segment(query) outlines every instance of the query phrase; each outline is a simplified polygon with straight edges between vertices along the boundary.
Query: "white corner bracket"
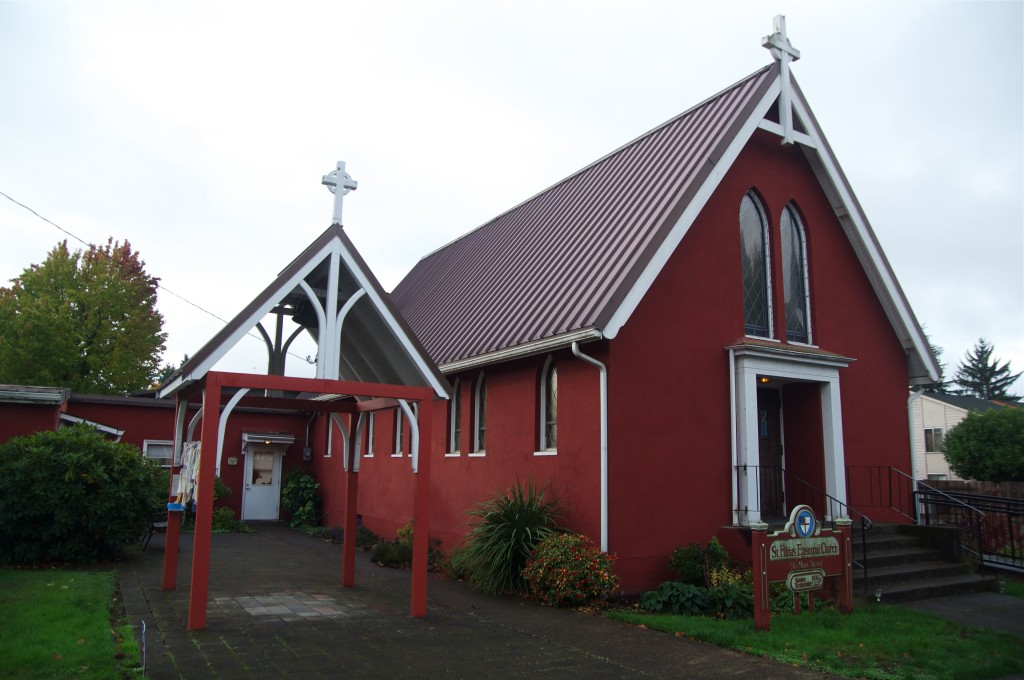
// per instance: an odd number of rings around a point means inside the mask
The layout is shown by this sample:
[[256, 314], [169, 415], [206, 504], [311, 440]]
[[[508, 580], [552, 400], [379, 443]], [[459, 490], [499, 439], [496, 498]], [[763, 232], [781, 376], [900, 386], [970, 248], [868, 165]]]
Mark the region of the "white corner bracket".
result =
[[794, 144], [793, 112], [792, 105], [792, 91], [789, 65], [800, 58], [800, 52], [792, 46], [787, 36], [785, 19], [784, 15], [775, 15], [773, 22], [773, 34], [763, 37], [761, 41], [762, 46], [769, 49], [774, 59], [780, 63], [780, 71], [781, 91], [779, 97], [779, 112], [780, 122], [783, 132], [783, 145]]
[[342, 225], [342, 216], [343, 198], [351, 191], [357, 189], [358, 184], [345, 170], [345, 161], [337, 161], [336, 169], [322, 177], [322, 184], [327, 186], [334, 196], [334, 205], [332, 217], [332, 225]]

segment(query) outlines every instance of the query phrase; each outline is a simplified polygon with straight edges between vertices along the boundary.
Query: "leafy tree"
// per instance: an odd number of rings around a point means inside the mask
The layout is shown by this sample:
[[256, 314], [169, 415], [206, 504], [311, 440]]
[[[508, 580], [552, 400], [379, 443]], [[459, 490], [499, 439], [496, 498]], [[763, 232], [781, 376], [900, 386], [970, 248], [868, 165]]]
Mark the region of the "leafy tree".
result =
[[993, 346], [982, 337], [960, 363], [954, 380], [959, 386], [959, 393], [988, 400], [993, 399], [1008, 401], [1016, 401], [1021, 398], [1006, 391], [1022, 373], [1011, 374], [1010, 361], [1005, 362], [1000, 367], [998, 359], [992, 359]]
[[143, 262], [127, 241], [122, 244], [109, 239], [105, 246], [91, 246], [85, 251], [69, 252], [66, 240], [55, 247], [41, 265], [33, 265], [14, 280], [11, 288], [0, 288], [0, 383], [63, 386], [75, 391], [96, 394], [123, 394], [148, 387], [157, 373], [159, 356], [164, 348], [163, 318], [156, 309], [158, 279], [145, 273]]
[[982, 413], [971, 411], [963, 421], [948, 432], [944, 442], [946, 458], [954, 472], [965, 479], [999, 482], [1008, 481], [1024, 481], [1024, 409], [1012, 407], [990, 409]]
[[167, 363], [161, 366], [158, 370], [154, 380], [157, 385], [163, 385], [176, 371], [180, 370], [189, 359], [189, 355], [185, 353], [180, 363], [176, 366], [171, 363]]

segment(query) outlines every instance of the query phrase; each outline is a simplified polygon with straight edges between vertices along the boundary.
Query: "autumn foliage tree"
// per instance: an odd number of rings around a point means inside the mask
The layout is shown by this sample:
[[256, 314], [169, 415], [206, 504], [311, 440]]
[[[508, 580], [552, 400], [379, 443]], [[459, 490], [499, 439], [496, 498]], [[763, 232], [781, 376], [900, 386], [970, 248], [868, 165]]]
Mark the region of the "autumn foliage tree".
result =
[[163, 318], [156, 309], [158, 279], [147, 274], [143, 262], [127, 241], [121, 243], [109, 239], [105, 246], [90, 246], [86, 251], [69, 252], [66, 240], [52, 249], [43, 263], [29, 267], [6, 288], [0, 288], [0, 383], [67, 387], [78, 392], [97, 394], [124, 394], [148, 387], [159, 369], [159, 357], [164, 348]]

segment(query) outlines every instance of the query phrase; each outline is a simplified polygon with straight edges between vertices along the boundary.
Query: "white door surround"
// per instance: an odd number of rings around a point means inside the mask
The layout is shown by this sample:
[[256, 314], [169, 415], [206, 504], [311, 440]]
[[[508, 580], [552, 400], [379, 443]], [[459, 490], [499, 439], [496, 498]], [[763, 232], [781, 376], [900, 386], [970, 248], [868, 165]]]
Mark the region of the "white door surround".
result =
[[735, 434], [734, 445], [733, 523], [743, 527], [763, 520], [755, 499], [759, 497], [758, 476], [752, 472], [742, 473], [746, 466], [756, 471], [760, 465], [757, 396], [758, 386], [790, 382], [817, 383], [820, 387], [823, 449], [826, 493], [845, 504], [846, 500], [845, 464], [840, 397], [839, 369], [850, 365], [852, 359], [814, 349], [779, 344], [775, 346], [759, 342], [755, 344], [745, 343], [727, 347], [732, 357], [733, 406]]

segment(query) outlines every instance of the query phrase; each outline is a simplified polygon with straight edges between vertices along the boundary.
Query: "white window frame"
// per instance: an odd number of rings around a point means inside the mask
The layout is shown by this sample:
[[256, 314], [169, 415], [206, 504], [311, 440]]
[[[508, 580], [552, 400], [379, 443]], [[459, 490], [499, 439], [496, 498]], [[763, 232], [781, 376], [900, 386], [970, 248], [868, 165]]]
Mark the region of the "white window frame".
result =
[[[473, 421], [473, 452], [467, 455], [478, 457], [482, 457], [486, 455], [486, 446], [487, 390], [485, 373], [481, 371], [478, 376], [474, 389], [473, 412], [474, 416]], [[483, 406], [483, 425], [481, 428], [481, 403]], [[484, 438], [483, 446], [481, 446], [480, 435], [483, 430]]]
[[[171, 468], [173, 463], [174, 448], [174, 444], [173, 440], [156, 440], [144, 439], [143, 444], [142, 453], [144, 458], [157, 461], [167, 460], [169, 462], [166, 465], [161, 463], [161, 467], [167, 469]], [[165, 446], [169, 447], [169, 456], [165, 458], [163, 457], [155, 458], [150, 456], [148, 452], [150, 445]]]
[[557, 455], [557, 414], [555, 420], [556, 434], [554, 446], [550, 446], [547, 440], [548, 423], [547, 412], [549, 388], [548, 380], [552, 370], [557, 374], [557, 366], [551, 354], [546, 359], [541, 372], [541, 378], [539, 382], [539, 396], [538, 400], [539, 408], [539, 434], [538, 439], [539, 447], [534, 456], [552, 456]]
[[[805, 342], [789, 340], [788, 335], [788, 326], [785, 330], [787, 342], [810, 346], [814, 346], [810, 299], [809, 264], [807, 250], [807, 234], [799, 212], [792, 201], [784, 207], [783, 214], [788, 213], [791, 221], [800, 240], [801, 248], [803, 287], [804, 298], [803, 304], [806, 323], [806, 332], [807, 338]], [[785, 310], [785, 290], [786, 272], [783, 271], [783, 307]], [[780, 216], [780, 242], [782, 237]]]
[[[764, 206], [761, 200], [752, 188], [744, 194], [744, 198], [749, 198], [754, 205], [760, 220], [761, 228], [763, 266], [765, 271], [764, 283], [765, 287], [767, 312], [767, 332], [765, 336], [749, 334], [746, 330], [746, 310], [744, 305], [744, 336], [766, 340], [776, 340], [774, 323], [772, 266], [771, 251], [772, 240], [771, 235], [771, 224]], [[743, 245], [741, 222], [740, 226], [741, 238], [741, 250]]]
[[[453, 384], [452, 391], [452, 398], [449, 402], [450, 411], [449, 416], [449, 426], [448, 449], [444, 456], [449, 457], [461, 457], [461, 433], [462, 426], [461, 417], [461, 382], [459, 378], [456, 378]], [[458, 422], [458, 429], [455, 427]]]
[[403, 432], [404, 414], [401, 408], [396, 408], [395, 411], [394, 434], [394, 450], [390, 457], [396, 458], [403, 456], [402, 445], [403, 447]]
[[366, 458], [374, 458], [374, 441], [375, 419], [375, 413], [369, 411], [367, 421], [367, 439], [366, 450], [363, 457]]
[[[924, 448], [926, 453], [932, 453], [939, 454], [944, 453], [944, 438], [945, 434], [943, 428], [939, 427], [933, 427], [931, 428], [924, 428]], [[938, 447], [935, 447], [935, 433], [938, 432]], [[929, 440], [931, 439], [932, 448], [929, 448]]]

